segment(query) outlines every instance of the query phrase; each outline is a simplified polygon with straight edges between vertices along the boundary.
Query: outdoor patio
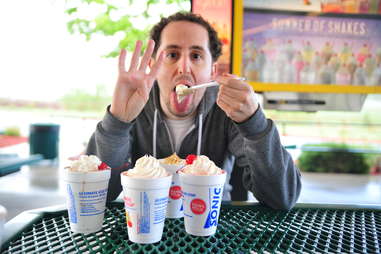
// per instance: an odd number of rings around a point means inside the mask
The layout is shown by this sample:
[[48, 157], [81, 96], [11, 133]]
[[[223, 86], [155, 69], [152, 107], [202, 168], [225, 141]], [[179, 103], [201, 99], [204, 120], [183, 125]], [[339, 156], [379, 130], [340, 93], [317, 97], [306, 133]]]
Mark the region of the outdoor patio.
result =
[[[40, 163], [22, 167], [20, 171], [0, 177], [0, 204], [8, 209], [7, 220], [26, 210], [65, 203], [65, 189], [61, 177], [61, 169], [68, 164], [67, 158], [78, 154], [84, 150], [84, 144], [88, 140], [98, 121], [98, 118], [90, 118], [66, 116], [56, 116], [53, 111], [52, 114], [33, 114], [26, 112], [13, 112], [1, 111], [2, 118], [7, 120], [9, 126], [16, 125], [20, 126], [21, 132], [25, 137], [29, 130], [29, 123], [54, 123], [60, 125], [59, 146], [59, 160], [47, 160]], [[310, 173], [302, 173], [302, 191], [298, 202], [305, 203], [335, 203], [358, 204], [376, 204], [381, 205], [381, 175], [324, 174]], [[29, 146], [26, 142], [16, 145], [0, 148], [0, 153], [15, 153], [22, 157], [29, 157]], [[298, 147], [306, 141], [301, 138], [289, 137], [282, 137], [283, 145], [294, 145]], [[294, 159], [301, 153], [299, 149], [289, 149]]]

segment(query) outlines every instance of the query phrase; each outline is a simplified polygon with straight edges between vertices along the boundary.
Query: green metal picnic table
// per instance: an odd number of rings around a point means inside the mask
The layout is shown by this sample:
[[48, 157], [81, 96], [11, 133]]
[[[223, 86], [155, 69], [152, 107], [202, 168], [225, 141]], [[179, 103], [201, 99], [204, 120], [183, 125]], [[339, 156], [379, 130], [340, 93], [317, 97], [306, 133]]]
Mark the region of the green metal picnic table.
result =
[[1, 247], [1, 253], [144, 253], [312, 253], [381, 253], [381, 206], [310, 204], [298, 204], [289, 211], [279, 211], [267, 208], [256, 203], [244, 202], [235, 202], [223, 203], [220, 216], [218, 229], [215, 235], [207, 237], [198, 237], [189, 235], [185, 232], [183, 219], [166, 219], [162, 240], [153, 244], [138, 244], [129, 241], [125, 218], [124, 203], [114, 201], [107, 205], [103, 227], [101, 231], [87, 235], [75, 234], [70, 231], [67, 210], [64, 209], [29, 211], [20, 214], [5, 225], [4, 243]]

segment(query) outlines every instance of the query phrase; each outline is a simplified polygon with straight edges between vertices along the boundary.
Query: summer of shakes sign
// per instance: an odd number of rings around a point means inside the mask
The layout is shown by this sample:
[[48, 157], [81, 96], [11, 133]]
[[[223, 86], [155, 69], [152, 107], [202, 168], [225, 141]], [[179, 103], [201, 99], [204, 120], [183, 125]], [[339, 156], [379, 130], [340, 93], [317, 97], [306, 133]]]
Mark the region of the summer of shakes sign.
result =
[[381, 20], [360, 18], [311, 16], [265, 13], [256, 13], [252, 11], [244, 11], [243, 56], [242, 69], [245, 77], [253, 81], [278, 83], [313, 84], [362, 85], [371, 86], [380, 85], [381, 71]]
[[192, 0], [192, 12], [200, 15], [208, 21], [214, 28], [217, 32], [218, 36], [222, 43], [222, 54], [218, 60], [218, 73], [231, 72], [230, 66], [231, 48], [232, 17], [232, 0], [210, 0], [206, 1], [202, 0]]

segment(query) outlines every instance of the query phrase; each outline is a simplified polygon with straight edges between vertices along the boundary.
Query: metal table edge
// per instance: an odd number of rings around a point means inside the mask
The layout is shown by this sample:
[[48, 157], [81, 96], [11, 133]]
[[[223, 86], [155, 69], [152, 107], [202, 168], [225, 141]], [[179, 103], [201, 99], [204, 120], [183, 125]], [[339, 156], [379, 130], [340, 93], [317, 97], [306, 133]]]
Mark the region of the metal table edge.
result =
[[[43, 217], [48, 214], [59, 213], [66, 210], [66, 205], [59, 205], [57, 206], [53, 206], [30, 210], [25, 211], [21, 213], [9, 221], [4, 225], [4, 233], [2, 242], [0, 246], [1, 251], [7, 247], [11, 241], [15, 238], [22, 232], [32, 225], [37, 221]], [[381, 211], [381, 205], [373, 204], [337, 204], [305, 203], [298, 203], [292, 208], [319, 209], [335, 209], [368, 210], [372, 210]], [[260, 207], [270, 209], [272, 209], [262, 205], [258, 202], [242, 201], [222, 201], [222, 207], [230, 208], [249, 207]], [[110, 205], [122, 205], [124, 200], [115, 200], [107, 204]]]
[[22, 232], [39, 220], [46, 214], [53, 213], [57, 213], [67, 209], [65, 205], [58, 205], [56, 206], [52, 206], [36, 209], [24, 211], [9, 221], [4, 225], [4, 233], [2, 237], [2, 241], [0, 245], [0, 250], [2, 250], [15, 238]]
[[[296, 203], [294, 207], [291, 209], [295, 208], [326, 209], [340, 209], [340, 210], [344, 209], [357, 210], [372, 210], [381, 211], [381, 205], [377, 204], [353, 204], [333, 203]], [[268, 207], [263, 205], [258, 202], [244, 201], [223, 201], [222, 203], [222, 207], [227, 206], [232, 206], [236, 207], [249, 206], [261, 207], [270, 209], [272, 209]]]

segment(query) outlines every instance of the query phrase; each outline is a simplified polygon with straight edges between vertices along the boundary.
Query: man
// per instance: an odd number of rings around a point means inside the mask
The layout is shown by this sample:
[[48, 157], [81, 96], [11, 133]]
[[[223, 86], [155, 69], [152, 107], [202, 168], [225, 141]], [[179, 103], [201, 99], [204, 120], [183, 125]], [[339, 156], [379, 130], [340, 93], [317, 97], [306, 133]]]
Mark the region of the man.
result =
[[[149, 153], [157, 158], [164, 158], [176, 152], [182, 159], [191, 154], [202, 154], [207, 156], [230, 175], [233, 163], [243, 170], [243, 184], [262, 203], [276, 209], [290, 209], [295, 203], [301, 190], [300, 174], [287, 151], [281, 145], [279, 135], [272, 121], [266, 119], [258, 103], [253, 89], [246, 83], [229, 74], [216, 76], [216, 62], [221, 53], [221, 45], [216, 33], [208, 23], [200, 17], [190, 13], [178, 13], [163, 19], [151, 30], [151, 37], [146, 50], [139, 63], [139, 54], [143, 43], [138, 41], [134, 50], [129, 68], [125, 69], [125, 50], [121, 51], [119, 58], [119, 73], [111, 105], [104, 118], [99, 124], [88, 145], [87, 154], [95, 154], [113, 168], [119, 168], [127, 162], [133, 165], [137, 159]], [[180, 84], [191, 86], [211, 81], [216, 80], [221, 86], [204, 89], [198, 89], [192, 94], [180, 99], [176, 96], [175, 87]], [[121, 191], [119, 170], [112, 170], [108, 199], [113, 200]], [[228, 178], [224, 190], [224, 199], [229, 199], [230, 184]]]

